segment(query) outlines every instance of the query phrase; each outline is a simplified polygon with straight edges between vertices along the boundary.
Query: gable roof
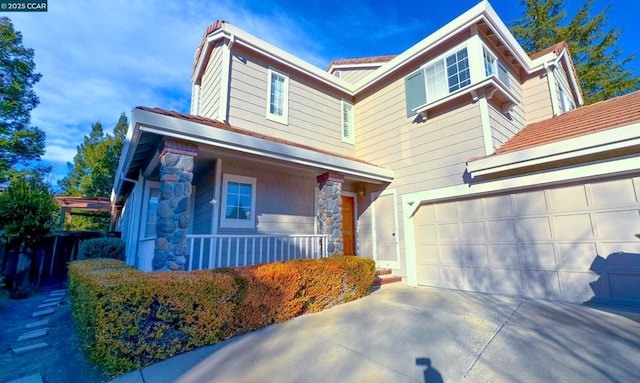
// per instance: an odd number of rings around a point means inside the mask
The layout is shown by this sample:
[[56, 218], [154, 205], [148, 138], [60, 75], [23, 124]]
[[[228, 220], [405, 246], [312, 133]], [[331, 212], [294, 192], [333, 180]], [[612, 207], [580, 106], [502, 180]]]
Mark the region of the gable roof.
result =
[[556, 56], [560, 54], [562, 50], [567, 48], [567, 44], [566, 41], [562, 41], [558, 43], [542, 50], [531, 54], [528, 56], [533, 60], [534, 60], [547, 54], [553, 52]]
[[200, 43], [194, 55], [194, 61], [192, 71], [192, 75], [196, 71], [198, 63], [202, 54], [209, 35], [217, 30], [221, 29], [225, 21], [221, 20], [218, 20], [209, 26], [208, 26], [204, 33]]
[[339, 78], [313, 65], [251, 35], [225, 22], [220, 21], [215, 23], [206, 30], [199, 48], [196, 52], [192, 80], [197, 83], [204, 69], [213, 45], [226, 41], [230, 44], [237, 44], [264, 56], [280, 65], [296, 70], [319, 81], [324, 84], [353, 96], [360, 92], [364, 91], [389, 75], [413, 63], [425, 53], [445, 43], [455, 34], [478, 25], [490, 31], [494, 43], [504, 47], [513, 56], [512, 63], [520, 67], [525, 73], [532, 73], [542, 68], [545, 63], [541, 60], [534, 62], [525, 52], [487, 0], [480, 2], [462, 14], [389, 61], [381, 61], [369, 64], [382, 63], [379, 67], [357, 82], [353, 84]]
[[640, 122], [640, 90], [632, 93], [578, 108], [553, 118], [528, 125], [508, 141], [495, 151], [494, 155], [513, 152], [589, 134], [616, 128], [635, 123]]

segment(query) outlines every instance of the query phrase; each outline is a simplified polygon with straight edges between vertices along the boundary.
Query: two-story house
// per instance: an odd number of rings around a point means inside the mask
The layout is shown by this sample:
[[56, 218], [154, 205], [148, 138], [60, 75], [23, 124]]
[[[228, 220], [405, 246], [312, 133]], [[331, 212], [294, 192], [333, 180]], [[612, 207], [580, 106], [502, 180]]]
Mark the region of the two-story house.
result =
[[578, 302], [586, 301], [640, 305], [640, 215], [640, 92], [585, 107], [568, 47], [563, 42], [531, 56], [526, 54], [487, 1], [483, 1], [399, 55], [333, 61], [325, 71], [220, 20], [207, 28], [194, 59], [190, 114], [145, 107], [134, 108], [111, 199], [118, 208], [117, 226], [127, 244], [127, 261], [143, 270], [198, 269], [344, 254], [374, 258], [380, 268], [390, 268], [412, 286], [431, 286]]

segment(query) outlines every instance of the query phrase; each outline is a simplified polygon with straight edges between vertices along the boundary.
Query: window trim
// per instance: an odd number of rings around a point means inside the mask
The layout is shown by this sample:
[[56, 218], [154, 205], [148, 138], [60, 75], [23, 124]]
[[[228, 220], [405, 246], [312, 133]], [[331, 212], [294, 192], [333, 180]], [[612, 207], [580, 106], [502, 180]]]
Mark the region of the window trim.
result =
[[[351, 144], [355, 144], [355, 116], [354, 105], [348, 101], [342, 98], [341, 103], [341, 132], [342, 142]], [[349, 113], [350, 121], [350, 125], [348, 128], [349, 134], [345, 136], [345, 109], [346, 105], [350, 107]]]
[[[509, 71], [507, 67], [487, 46], [483, 44], [482, 46], [483, 52], [483, 61], [485, 72], [485, 77], [495, 76], [499, 81], [503, 83], [505, 87], [510, 88], [511, 86], [509, 76]], [[492, 73], [487, 73], [487, 64], [486, 55], [490, 56], [493, 60], [492, 66]], [[506, 77], [504, 79], [501, 73], [505, 73]]]
[[[287, 125], [288, 125], [289, 90], [289, 76], [283, 72], [279, 71], [272, 67], [269, 67], [267, 72], [266, 107], [266, 119]], [[282, 116], [271, 112], [272, 76], [275, 75], [283, 78], [283, 92], [282, 97], [283, 101], [282, 110], [283, 108]]]
[[[256, 227], [256, 186], [257, 182], [256, 178], [225, 173], [223, 174], [222, 189], [222, 197], [220, 213], [220, 228], [239, 228], [252, 229]], [[250, 184], [252, 188], [250, 218], [246, 220], [235, 219], [226, 217], [227, 196], [228, 186], [228, 182], [236, 182], [246, 184]]]
[[[155, 231], [152, 235], [147, 235], [148, 218], [149, 210], [149, 198], [151, 197], [151, 193], [152, 189], [158, 189], [158, 203], [159, 205], [160, 182], [154, 181], [146, 181], [144, 185], [144, 189], [142, 201], [143, 203], [143, 207], [141, 212], [140, 237], [140, 241], [144, 241], [154, 239], [158, 236]], [[154, 224], [157, 225], [157, 220]], [[157, 211], [156, 216], [157, 218]]]

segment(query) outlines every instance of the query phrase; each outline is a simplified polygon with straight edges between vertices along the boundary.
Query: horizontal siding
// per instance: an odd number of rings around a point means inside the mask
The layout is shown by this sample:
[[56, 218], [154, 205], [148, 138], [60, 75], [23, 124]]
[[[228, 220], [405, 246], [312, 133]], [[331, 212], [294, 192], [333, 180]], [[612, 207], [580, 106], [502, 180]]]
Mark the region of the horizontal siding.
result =
[[[394, 181], [385, 189], [395, 189], [398, 197], [397, 216], [402, 217], [401, 198], [403, 194], [462, 184], [466, 161], [473, 157], [484, 155], [484, 147], [480, 116], [478, 106], [466, 100], [448, 110], [431, 112], [427, 121], [415, 123], [413, 118], [406, 118], [404, 87], [404, 78], [399, 78], [362, 100], [357, 100], [356, 109], [356, 118], [357, 156], [361, 159], [395, 171]], [[360, 218], [360, 246], [363, 251], [372, 251], [370, 233], [362, 233], [372, 228], [371, 215], [365, 211]], [[403, 220], [398, 219], [398, 228], [401, 268], [396, 274], [406, 276], [405, 250]]]
[[553, 117], [553, 112], [547, 79], [545, 75], [537, 75], [525, 81], [523, 85], [523, 101], [526, 118], [526, 123], [529, 124], [547, 119]]
[[223, 174], [231, 174], [256, 178], [256, 213], [257, 223], [255, 229], [228, 229], [222, 228], [218, 231], [222, 234], [232, 233], [289, 234], [313, 234], [315, 229], [315, 201], [314, 192], [316, 185], [315, 175], [311, 174], [303, 174], [269, 165], [257, 165], [241, 161], [224, 161], [223, 166]]
[[327, 150], [341, 155], [354, 156], [354, 146], [343, 142], [341, 136], [341, 99], [340, 95], [315, 86], [293, 73], [286, 73], [289, 77], [289, 97], [288, 124], [286, 125], [271, 121], [266, 118], [267, 74], [269, 64], [247, 54], [234, 51], [233, 55], [230, 94], [230, 111], [229, 122], [233, 125], [241, 128], [258, 132], [273, 137]]
[[523, 105], [521, 103], [514, 106], [509, 112], [505, 113], [498, 109], [497, 107], [490, 103], [489, 106], [489, 113], [493, 144], [493, 150], [497, 149], [510, 139], [524, 127], [526, 123], [526, 118]]
[[354, 84], [369, 74], [373, 72], [376, 68], [372, 68], [368, 69], [351, 69], [353, 70], [345, 69], [341, 69], [341, 79]]
[[206, 69], [203, 75], [201, 84], [199, 114], [202, 116], [210, 118], [217, 119], [219, 110], [222, 75], [222, 53], [223, 49], [222, 44], [220, 44], [214, 48], [209, 59]]

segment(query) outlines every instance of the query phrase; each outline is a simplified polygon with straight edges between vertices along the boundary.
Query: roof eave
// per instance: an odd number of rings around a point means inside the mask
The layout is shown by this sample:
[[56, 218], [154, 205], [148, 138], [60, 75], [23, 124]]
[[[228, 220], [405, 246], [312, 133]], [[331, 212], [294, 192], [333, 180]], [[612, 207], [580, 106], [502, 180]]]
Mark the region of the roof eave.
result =
[[483, 21], [494, 30], [503, 44], [508, 47], [520, 65], [529, 73], [537, 70], [542, 66], [542, 62], [534, 64], [532, 61], [488, 2], [484, 1], [478, 4], [444, 26], [428, 36], [375, 71], [365, 77], [355, 84], [355, 92], [359, 92], [365, 90], [390, 73], [403, 67], [413, 61], [417, 56], [421, 55], [426, 51], [435, 48], [445, 41], [453, 34], [466, 29], [479, 22]]
[[603, 131], [576, 137], [531, 148], [482, 158], [467, 163], [467, 169], [473, 178], [532, 166], [536, 166], [553, 162], [632, 147], [640, 145], [640, 136], [638, 132], [640, 128], [640, 122], [627, 125]]
[[[272, 159], [281, 160], [300, 165], [326, 169], [327, 170], [340, 172], [346, 175], [363, 178], [379, 182], [391, 182], [394, 177], [394, 172], [374, 165], [298, 147], [293, 146], [218, 128], [196, 122], [189, 121], [144, 110], [136, 109], [135, 119], [132, 117], [139, 132], [147, 132], [176, 138], [207, 145], [212, 145], [248, 154], [252, 154]], [[129, 152], [136, 150], [127, 148]], [[130, 165], [131, 161], [126, 162]]]

